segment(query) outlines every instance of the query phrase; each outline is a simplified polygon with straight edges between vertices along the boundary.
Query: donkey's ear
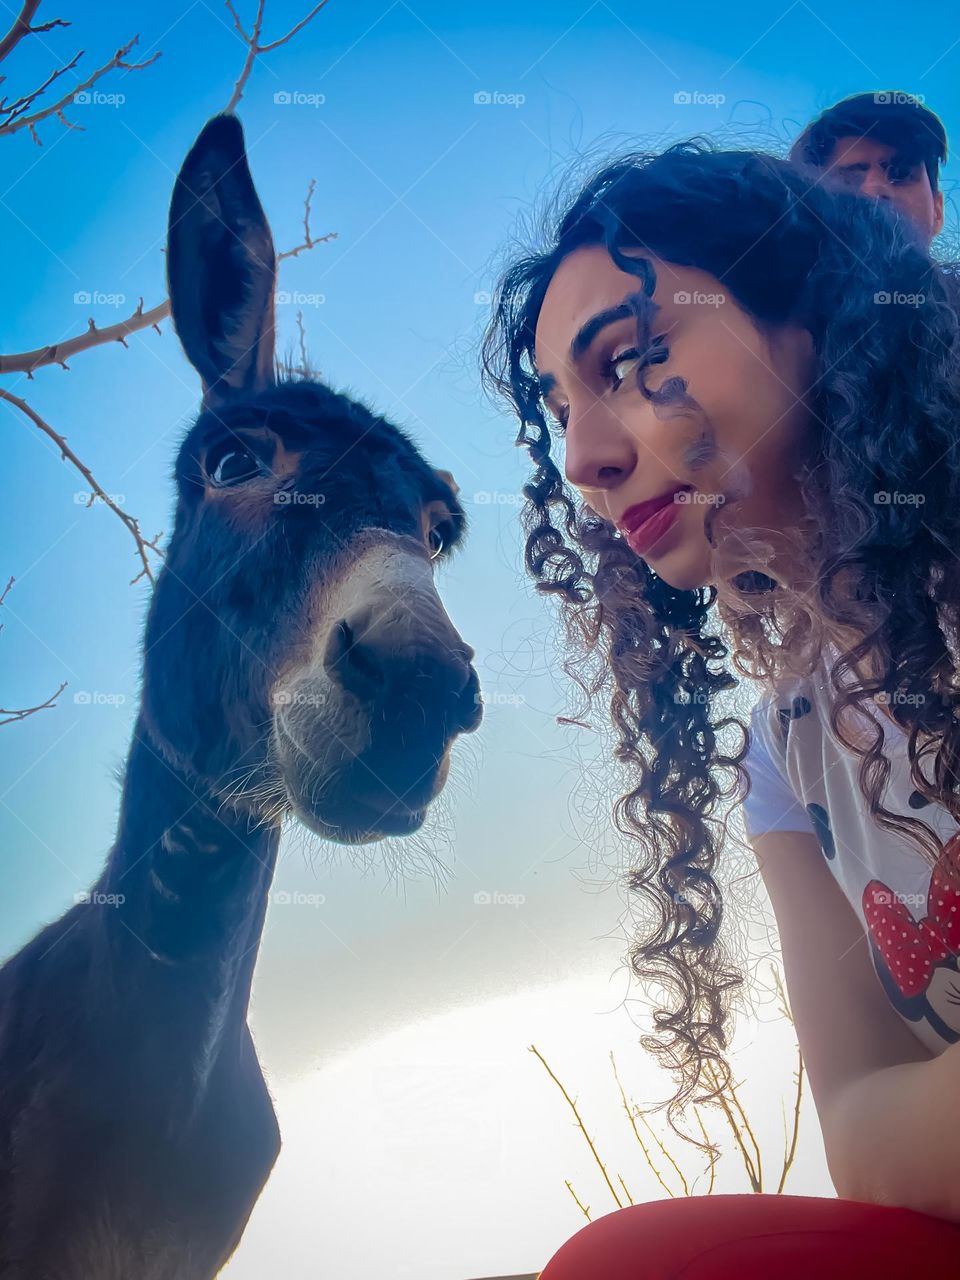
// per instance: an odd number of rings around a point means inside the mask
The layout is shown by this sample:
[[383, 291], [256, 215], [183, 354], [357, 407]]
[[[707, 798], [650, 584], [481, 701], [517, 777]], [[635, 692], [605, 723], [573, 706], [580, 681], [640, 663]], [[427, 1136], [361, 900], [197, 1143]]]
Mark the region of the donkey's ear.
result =
[[454, 497], [459, 494], [460, 488], [452, 473], [446, 470], [435, 469], [436, 475], [453, 491]]
[[167, 271], [173, 323], [187, 357], [202, 377], [205, 404], [219, 403], [236, 392], [256, 390], [274, 382], [274, 300], [276, 261], [270, 229], [254, 186], [247, 161], [241, 124], [235, 116], [225, 114], [214, 117], [203, 129], [184, 162], [173, 189], [168, 228]]

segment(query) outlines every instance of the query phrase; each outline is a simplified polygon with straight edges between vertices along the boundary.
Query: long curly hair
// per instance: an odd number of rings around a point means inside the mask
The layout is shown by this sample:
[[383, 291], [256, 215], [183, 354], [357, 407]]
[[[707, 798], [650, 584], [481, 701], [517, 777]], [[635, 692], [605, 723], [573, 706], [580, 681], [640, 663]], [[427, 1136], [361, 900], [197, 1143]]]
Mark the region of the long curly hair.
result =
[[[835, 639], [844, 637], [829, 668], [832, 730], [860, 758], [859, 783], [871, 814], [886, 828], [910, 836], [931, 863], [940, 851], [935, 831], [919, 819], [890, 814], [881, 803], [890, 769], [880, 716], [848, 734], [844, 714], [880, 700], [907, 734], [914, 786], [960, 821], [960, 703], [956, 656], [960, 615], [960, 415], [955, 268], [933, 260], [894, 213], [853, 194], [827, 190], [783, 161], [754, 151], [719, 150], [696, 138], [656, 154], [630, 153], [602, 166], [557, 215], [556, 202], [539, 247], [512, 260], [499, 280], [482, 351], [484, 385], [511, 403], [535, 471], [524, 489], [525, 562], [540, 591], [558, 598], [568, 646], [564, 668], [592, 701], [602, 697], [631, 787], [614, 804], [614, 822], [635, 848], [627, 881], [648, 922], [629, 950], [630, 967], [646, 989], [663, 993], [643, 1045], [677, 1082], [667, 1113], [671, 1127], [690, 1101], [707, 1102], [727, 1086], [732, 993], [744, 981], [724, 951], [722, 894], [714, 878], [731, 811], [750, 783], [744, 766], [750, 727], [720, 708], [743, 676], [772, 691], [783, 676], [812, 674]], [[535, 327], [547, 287], [560, 261], [584, 245], [603, 246], [621, 269], [640, 276], [647, 297], [656, 283], [653, 264], [637, 252], [710, 273], [762, 329], [797, 323], [811, 334], [815, 355], [809, 451], [798, 478], [805, 514], [796, 530], [738, 528], [735, 500], [712, 513], [710, 585], [691, 591], [670, 587], [567, 485], [553, 454], [561, 431], [542, 401], [534, 355]], [[685, 391], [669, 378], [656, 392], [647, 388], [642, 360], [637, 382], [659, 413]], [[765, 572], [781, 544], [799, 568], [788, 584]], [[637, 309], [638, 349], [652, 354], [651, 332], [642, 307]], [[920, 767], [933, 757], [932, 783]]]

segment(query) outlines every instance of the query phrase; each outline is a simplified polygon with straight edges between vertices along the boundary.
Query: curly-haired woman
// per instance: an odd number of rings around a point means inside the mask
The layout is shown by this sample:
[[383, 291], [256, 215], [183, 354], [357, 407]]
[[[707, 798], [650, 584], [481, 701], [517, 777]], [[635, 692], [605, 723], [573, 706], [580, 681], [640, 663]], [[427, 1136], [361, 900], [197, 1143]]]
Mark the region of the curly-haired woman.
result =
[[[662, 1278], [900, 1275], [922, 1263], [960, 1275], [960, 653], [960, 341], [952, 270], [931, 260], [911, 228], [879, 203], [823, 188], [781, 160], [692, 141], [656, 155], [631, 154], [603, 167], [561, 215], [544, 248], [513, 262], [501, 280], [483, 354], [487, 378], [514, 405], [536, 472], [526, 488], [526, 563], [543, 591], [558, 597], [584, 688], [608, 701], [620, 760], [634, 773], [615, 817], [639, 853], [629, 881], [650, 921], [630, 953], [636, 976], [665, 994], [644, 1044], [677, 1077], [671, 1124], [699, 1091], [708, 1062], [726, 1084], [731, 994], [743, 980], [723, 952], [719, 884], [730, 809], [743, 800], [748, 834], [778, 921], [789, 995], [838, 1197], [716, 1196], [642, 1204], [598, 1219], [568, 1242], [547, 1266], [543, 1280]], [[760, 693], [749, 726], [730, 708], [738, 674]]]

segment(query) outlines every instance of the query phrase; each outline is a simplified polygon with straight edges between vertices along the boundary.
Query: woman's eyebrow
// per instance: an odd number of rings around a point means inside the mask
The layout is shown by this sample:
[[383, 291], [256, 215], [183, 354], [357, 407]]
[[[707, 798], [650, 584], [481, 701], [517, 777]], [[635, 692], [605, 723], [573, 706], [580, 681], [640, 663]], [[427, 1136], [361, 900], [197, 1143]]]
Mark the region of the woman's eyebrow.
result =
[[615, 306], [600, 311], [585, 322], [578, 331], [571, 344], [570, 351], [571, 358], [575, 363], [590, 346], [599, 333], [608, 326], [628, 317], [638, 317], [645, 314], [649, 322], [660, 308], [646, 293], [632, 293]]
[[[570, 345], [570, 358], [577, 363], [603, 329], [626, 318], [638, 316], [644, 312], [648, 314], [648, 324], [661, 308], [647, 294], [635, 293], [628, 296], [618, 304], [602, 310], [591, 317], [579, 328]], [[538, 383], [541, 396], [546, 400], [557, 385], [557, 378], [547, 371], [538, 376]]]

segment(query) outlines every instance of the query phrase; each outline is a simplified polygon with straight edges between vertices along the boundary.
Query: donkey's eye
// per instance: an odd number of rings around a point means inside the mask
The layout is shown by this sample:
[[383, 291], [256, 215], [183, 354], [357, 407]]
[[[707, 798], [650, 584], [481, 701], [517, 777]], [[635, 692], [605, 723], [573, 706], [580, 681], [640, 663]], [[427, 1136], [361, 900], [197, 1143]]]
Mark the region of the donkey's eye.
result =
[[232, 444], [220, 448], [207, 461], [207, 471], [214, 484], [221, 486], [237, 485], [246, 481], [261, 473], [262, 467], [260, 460], [248, 449]]
[[430, 551], [430, 558], [435, 559], [440, 555], [443, 550], [446, 543], [442, 526], [438, 525], [430, 529], [428, 536], [428, 543]]

